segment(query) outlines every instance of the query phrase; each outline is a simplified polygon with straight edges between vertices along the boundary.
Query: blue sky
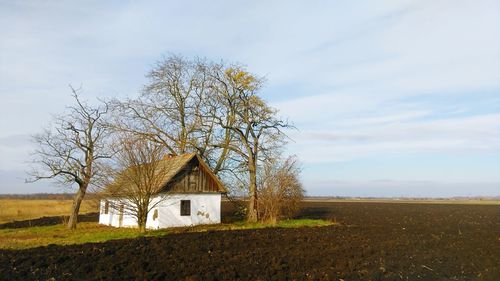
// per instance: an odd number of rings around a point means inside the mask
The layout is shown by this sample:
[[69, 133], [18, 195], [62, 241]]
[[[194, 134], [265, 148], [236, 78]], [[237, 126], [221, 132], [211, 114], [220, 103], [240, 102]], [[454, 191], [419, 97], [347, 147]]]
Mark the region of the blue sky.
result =
[[62, 112], [71, 101], [68, 85], [83, 86], [85, 97], [92, 101], [99, 97], [135, 97], [145, 82], [144, 75], [161, 56], [170, 53], [240, 62], [254, 72], [267, 78], [267, 85], [261, 94], [299, 129], [288, 133], [292, 139], [287, 152], [299, 155], [303, 165], [303, 181], [309, 195], [370, 196], [445, 196], [500, 195], [500, 1], [176, 1], [85, 1], [76, 3], [69, 1], [0, 1], [0, 193], [59, 192], [63, 190], [49, 182], [24, 184], [26, 166], [32, 146], [29, 136], [50, 123], [51, 114]]

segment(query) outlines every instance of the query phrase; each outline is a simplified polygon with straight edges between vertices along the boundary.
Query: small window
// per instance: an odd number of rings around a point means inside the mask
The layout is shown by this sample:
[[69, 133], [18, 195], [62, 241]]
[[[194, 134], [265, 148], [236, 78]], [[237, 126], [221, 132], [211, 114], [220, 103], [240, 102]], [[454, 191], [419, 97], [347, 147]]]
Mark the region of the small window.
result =
[[104, 214], [108, 214], [109, 212], [109, 201], [107, 200], [105, 200], [104, 213]]
[[153, 221], [155, 221], [158, 217], [158, 209], [155, 209], [154, 212], [153, 217]]
[[190, 200], [181, 200], [180, 209], [180, 215], [183, 216], [190, 216], [191, 212], [190, 204]]

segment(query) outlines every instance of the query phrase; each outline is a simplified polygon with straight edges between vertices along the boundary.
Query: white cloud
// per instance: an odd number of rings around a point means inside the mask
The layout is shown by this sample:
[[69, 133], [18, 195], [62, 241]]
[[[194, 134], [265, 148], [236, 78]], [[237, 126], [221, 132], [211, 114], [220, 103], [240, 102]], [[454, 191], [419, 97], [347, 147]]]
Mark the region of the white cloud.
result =
[[350, 127], [346, 125], [350, 122], [343, 120], [339, 122], [343, 125], [328, 128], [307, 130], [296, 132], [291, 132], [291, 137], [296, 141], [291, 144], [290, 150], [299, 155], [302, 160], [309, 163], [327, 163], [352, 160], [375, 155], [402, 154], [416, 154], [430, 152], [441, 154], [445, 153], [458, 154], [485, 154], [489, 153], [496, 154], [500, 153], [500, 143], [496, 140], [500, 139], [500, 114], [490, 114], [477, 116], [432, 120], [423, 120], [385, 119], [380, 123], [375, 123], [368, 118], [365, 123], [361, 123], [363, 119], [356, 120], [356, 126]]
[[426, 93], [453, 94], [457, 91], [489, 89], [500, 87], [500, 11], [499, 2], [487, 1], [474, 2], [436, 1], [428, 1], [409, 6], [409, 8], [392, 16], [389, 22], [384, 17], [371, 21], [369, 32], [359, 32], [367, 27], [352, 26], [346, 27], [345, 33], [358, 35], [323, 48], [298, 60], [290, 60], [285, 69], [289, 79], [301, 80], [321, 89], [339, 88], [367, 98], [374, 97], [378, 99], [404, 97]]
[[[498, 153], [500, 99], [492, 95], [480, 95], [485, 91], [494, 92], [500, 90], [500, 2], [492, 0], [468, 1], [386, 1], [373, 2], [276, 1], [230, 2], [225, 1], [171, 2], [113, 2], [91, 1], [84, 5], [60, 1], [0, 2], [0, 137], [33, 134], [49, 122], [51, 113], [60, 113], [71, 101], [67, 84], [82, 85], [89, 100], [97, 96], [134, 96], [145, 81], [144, 75], [155, 61], [167, 51], [246, 63], [250, 70], [268, 78], [269, 86], [264, 93], [285, 117], [289, 117], [301, 131], [292, 133], [296, 141], [290, 146], [308, 163], [321, 162], [325, 155], [334, 161], [344, 161], [385, 153], [403, 154], [430, 151], [437, 153]], [[18, 169], [23, 159], [27, 159], [28, 147], [16, 147], [0, 143], [0, 168]], [[472, 107], [469, 101], [475, 98], [486, 98]], [[424, 96], [428, 97], [425, 102], [409, 101]]]

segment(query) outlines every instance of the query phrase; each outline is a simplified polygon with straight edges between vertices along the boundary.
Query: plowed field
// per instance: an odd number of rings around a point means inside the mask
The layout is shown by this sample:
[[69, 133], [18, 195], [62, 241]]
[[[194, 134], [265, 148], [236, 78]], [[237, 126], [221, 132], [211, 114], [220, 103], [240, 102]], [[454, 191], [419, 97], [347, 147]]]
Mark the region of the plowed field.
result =
[[174, 234], [162, 237], [112, 241], [104, 243], [67, 246], [52, 246], [16, 251], [0, 250], [0, 280], [343, 280], [500, 280], [500, 206], [373, 203], [307, 203], [300, 217], [335, 219], [340, 225], [316, 228], [245, 230], [196, 233]]

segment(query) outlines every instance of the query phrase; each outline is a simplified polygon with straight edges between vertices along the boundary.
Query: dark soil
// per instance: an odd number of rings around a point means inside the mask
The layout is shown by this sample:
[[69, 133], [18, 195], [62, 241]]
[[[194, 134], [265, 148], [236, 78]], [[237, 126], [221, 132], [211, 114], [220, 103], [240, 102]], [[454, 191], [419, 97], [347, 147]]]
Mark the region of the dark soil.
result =
[[[29, 220], [17, 221], [10, 222], [8, 223], [0, 224], [0, 229], [15, 228], [21, 228], [37, 226], [42, 226], [55, 225], [60, 224], [68, 220], [68, 216], [54, 216], [50, 217], [43, 217]], [[99, 213], [90, 213], [78, 215], [78, 222], [97, 222], [99, 218]]]
[[500, 206], [360, 203], [306, 203], [306, 207], [300, 216], [334, 219], [342, 224], [337, 226], [315, 228], [251, 230], [174, 234], [159, 238], [145, 238], [110, 241], [105, 243], [67, 246], [51, 246], [18, 251], [0, 250], [0, 280], [342, 280], [500, 280]]

